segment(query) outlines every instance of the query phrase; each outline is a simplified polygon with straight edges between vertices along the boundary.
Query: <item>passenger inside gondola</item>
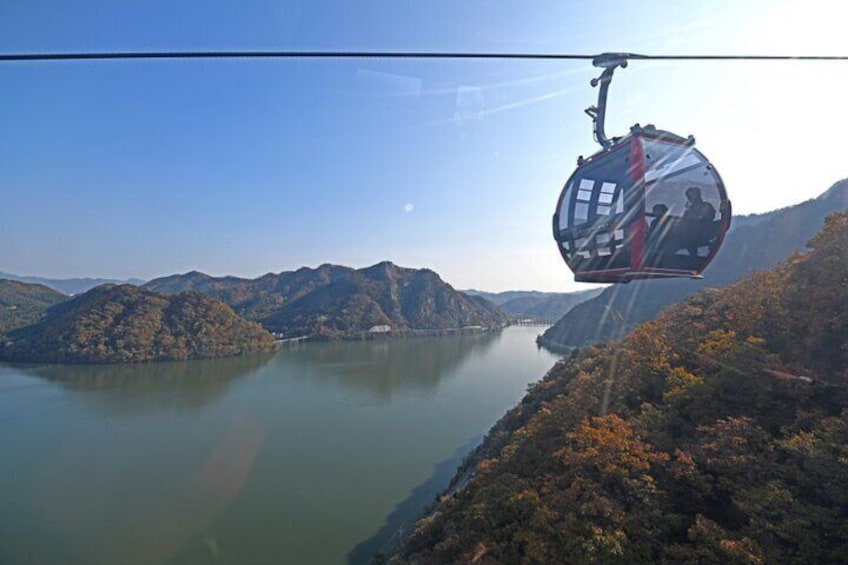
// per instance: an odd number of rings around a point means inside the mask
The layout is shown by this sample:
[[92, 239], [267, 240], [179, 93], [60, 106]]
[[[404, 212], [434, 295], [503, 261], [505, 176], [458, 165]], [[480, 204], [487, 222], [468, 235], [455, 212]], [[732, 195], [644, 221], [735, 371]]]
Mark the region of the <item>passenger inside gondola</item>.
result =
[[716, 236], [716, 226], [714, 221], [716, 213], [715, 206], [704, 200], [699, 187], [691, 186], [685, 192], [687, 201], [681, 217], [670, 214], [668, 206], [661, 203], [654, 204], [647, 216], [649, 223], [646, 236], [646, 261], [648, 265], [673, 268], [681, 266], [685, 257], [699, 257], [699, 249], [710, 246]]
[[686, 248], [690, 256], [697, 256], [699, 247], [706, 246], [714, 236], [713, 221], [717, 210], [711, 203], [704, 201], [700, 188], [693, 186], [686, 190], [687, 201], [680, 228], [680, 240], [681, 246]]

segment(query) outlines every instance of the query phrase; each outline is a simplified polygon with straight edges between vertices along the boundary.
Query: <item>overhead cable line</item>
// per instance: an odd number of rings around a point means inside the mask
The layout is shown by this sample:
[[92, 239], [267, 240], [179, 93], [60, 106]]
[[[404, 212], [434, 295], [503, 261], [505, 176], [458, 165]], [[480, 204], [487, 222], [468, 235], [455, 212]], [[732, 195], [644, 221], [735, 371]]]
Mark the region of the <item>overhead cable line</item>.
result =
[[228, 59], [249, 58], [272, 59], [339, 59], [362, 58], [409, 59], [489, 59], [512, 60], [592, 60], [605, 55], [614, 55], [622, 59], [631, 60], [723, 61], [848, 61], [848, 55], [842, 56], [805, 55], [801, 56], [781, 55], [650, 55], [631, 53], [597, 54], [530, 53], [425, 52], [338, 51], [337, 51], [197, 51], [115, 52], [37, 53], [12, 53], [0, 54], [0, 62], [113, 60], [168, 59]]

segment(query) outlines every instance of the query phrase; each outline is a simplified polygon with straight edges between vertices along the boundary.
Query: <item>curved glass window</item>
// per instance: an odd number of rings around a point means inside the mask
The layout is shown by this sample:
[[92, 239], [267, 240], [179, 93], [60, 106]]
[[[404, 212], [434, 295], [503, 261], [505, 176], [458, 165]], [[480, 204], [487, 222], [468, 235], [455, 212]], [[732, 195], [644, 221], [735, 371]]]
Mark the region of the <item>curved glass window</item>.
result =
[[581, 270], [593, 270], [628, 267], [630, 263], [630, 250], [627, 236], [630, 232], [629, 223], [634, 215], [627, 213], [628, 205], [637, 194], [628, 188], [633, 185], [629, 177], [629, 145], [625, 145], [579, 168], [568, 182], [562, 196], [558, 212], [557, 237], [566, 259], [572, 267]]
[[657, 140], [644, 140], [645, 168], [645, 215], [647, 224], [645, 265], [653, 268], [700, 271], [720, 244], [723, 226], [722, 207], [723, 192], [720, 179], [704, 156], [693, 147], [670, 144]]

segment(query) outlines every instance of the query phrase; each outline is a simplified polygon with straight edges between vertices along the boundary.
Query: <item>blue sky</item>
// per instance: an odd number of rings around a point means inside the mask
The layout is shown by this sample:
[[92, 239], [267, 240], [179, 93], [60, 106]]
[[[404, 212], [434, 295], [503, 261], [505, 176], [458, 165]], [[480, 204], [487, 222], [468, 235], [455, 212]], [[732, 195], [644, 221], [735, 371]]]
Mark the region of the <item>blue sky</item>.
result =
[[[457, 288], [566, 290], [580, 289], [562, 262], [550, 234], [550, 220], [561, 186], [573, 169], [576, 155], [595, 152], [590, 121], [582, 112], [597, 96], [587, 82], [599, 73], [586, 62], [350, 60], [266, 60], [178, 61], [0, 63], [0, 271], [47, 276], [153, 277], [192, 270], [249, 277], [328, 262], [359, 267], [387, 259], [406, 267], [431, 267]], [[277, 49], [579, 52], [629, 51], [657, 54], [848, 54], [842, 43], [843, 7], [837, 2], [484, 2], [157, 2], [42, 2], [0, 2], [0, 52]], [[848, 174], [840, 135], [848, 129], [848, 113], [841, 108], [848, 79], [847, 63], [634, 63], [617, 73], [611, 89], [607, 133], [621, 133], [637, 121], [696, 136], [698, 146], [721, 171], [737, 212], [762, 212], [814, 197]], [[815, 117], [816, 107], [829, 108], [825, 118]]]

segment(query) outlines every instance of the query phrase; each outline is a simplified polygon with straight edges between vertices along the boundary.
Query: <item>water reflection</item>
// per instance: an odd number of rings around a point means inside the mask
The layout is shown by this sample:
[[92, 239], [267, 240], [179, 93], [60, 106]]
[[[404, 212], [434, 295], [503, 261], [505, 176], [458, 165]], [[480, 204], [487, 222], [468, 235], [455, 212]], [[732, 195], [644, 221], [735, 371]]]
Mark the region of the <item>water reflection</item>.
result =
[[297, 370], [289, 371], [296, 379], [323, 382], [332, 386], [340, 385], [382, 400], [391, 399], [393, 395], [410, 390], [434, 391], [442, 380], [451, 375], [456, 375], [458, 368], [475, 356], [484, 355], [500, 338], [500, 334], [485, 333], [363, 342], [334, 342], [319, 344], [306, 344], [281, 353], [278, 360], [289, 364]]
[[[81, 563], [138, 564], [156, 564], [168, 562], [190, 541], [200, 535], [239, 494], [251, 474], [254, 462], [263, 444], [266, 432], [262, 426], [248, 421], [236, 421], [205, 450], [193, 453], [179, 464], [161, 462], [156, 468], [145, 468], [134, 461], [134, 469], [126, 468], [118, 483], [110, 480], [104, 470], [87, 468], [74, 450], [62, 450], [53, 464], [42, 472], [35, 494], [39, 515], [50, 517], [52, 540]], [[136, 459], [132, 453], [116, 454], [125, 459]], [[215, 556], [214, 540], [207, 550], [211, 556]], [[109, 520], [101, 520], [104, 515], [110, 516]]]
[[275, 355], [266, 353], [226, 358], [139, 364], [111, 365], [52, 365], [33, 368], [27, 371], [58, 384], [67, 389], [77, 392], [98, 392], [86, 398], [97, 403], [99, 407], [117, 415], [128, 415], [164, 409], [198, 410], [220, 396], [238, 379], [253, 373], [268, 363]]

